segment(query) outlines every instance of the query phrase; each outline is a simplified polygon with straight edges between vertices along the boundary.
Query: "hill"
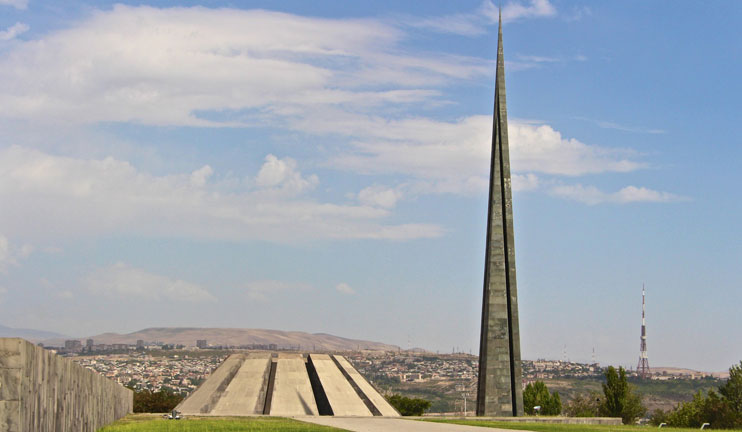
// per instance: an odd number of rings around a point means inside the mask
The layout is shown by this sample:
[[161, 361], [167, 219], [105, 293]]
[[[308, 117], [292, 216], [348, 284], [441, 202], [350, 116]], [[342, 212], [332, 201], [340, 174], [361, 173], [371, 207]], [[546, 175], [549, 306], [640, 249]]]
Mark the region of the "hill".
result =
[[[158, 342], [169, 344], [181, 344], [187, 346], [195, 346], [196, 340], [205, 339], [209, 345], [227, 345], [234, 346], [258, 344], [262, 345], [275, 344], [280, 348], [299, 347], [306, 350], [335, 350], [339, 351], [364, 349], [386, 351], [399, 351], [399, 346], [370, 341], [351, 339], [323, 333], [310, 333], [295, 331], [285, 331], [262, 329], [217, 328], [202, 328], [166, 327], [164, 328], [149, 328], [127, 334], [111, 333], [105, 333], [88, 337], [94, 340], [96, 344], [135, 344], [137, 340], [143, 340], [147, 343]], [[44, 341], [47, 345], [57, 346], [63, 344], [63, 340], [55, 339]]]
[[46, 331], [31, 329], [6, 327], [0, 324], [0, 337], [18, 337], [34, 342], [50, 339], [63, 339], [67, 337], [58, 333]]

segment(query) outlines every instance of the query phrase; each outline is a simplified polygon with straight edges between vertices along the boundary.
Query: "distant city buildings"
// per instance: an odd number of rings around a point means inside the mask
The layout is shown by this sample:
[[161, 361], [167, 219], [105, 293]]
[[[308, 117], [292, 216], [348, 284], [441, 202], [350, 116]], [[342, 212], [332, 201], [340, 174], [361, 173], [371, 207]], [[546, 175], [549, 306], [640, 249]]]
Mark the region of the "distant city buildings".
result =
[[95, 371], [124, 385], [139, 390], [159, 391], [165, 388], [179, 394], [186, 395], [192, 392], [226, 357], [217, 355], [204, 357], [153, 357], [146, 353], [138, 352], [133, 352], [129, 354], [116, 354], [73, 357], [79, 364]]
[[197, 348], [201, 349], [205, 349], [208, 347], [207, 340], [203, 339], [200, 339], [196, 341], [196, 344]]
[[[144, 350], [135, 350], [136, 345], [118, 344], [114, 345], [94, 344], [91, 352], [84, 351], [67, 353], [77, 362], [123, 384], [139, 390], [157, 391], [167, 389], [185, 396], [194, 390], [224, 359], [229, 353], [209, 345], [207, 356], [202, 352], [195, 355], [193, 350], [174, 348], [160, 342], [144, 344]], [[444, 354], [401, 352], [362, 351], [342, 353], [358, 371], [384, 392], [419, 385], [423, 388], [438, 388], [445, 393], [454, 393], [454, 388], [463, 388], [470, 392], [476, 390], [478, 363], [478, 357], [465, 354]], [[596, 380], [602, 379], [603, 368], [596, 363], [592, 364], [540, 359], [534, 361], [522, 360], [523, 385], [539, 380], [546, 381], [566, 378]], [[656, 380], [682, 380], [711, 378], [710, 374], [679, 369], [675, 370], [656, 370], [651, 379]], [[263, 351], [273, 344], [261, 345]], [[113, 352], [114, 347], [127, 349]], [[451, 397], [458, 398], [458, 393]], [[78, 345], [70, 343], [73, 348]]]
[[66, 340], [64, 344], [64, 347], [65, 351], [70, 352], [78, 352], [82, 351], [82, 345], [80, 341], [78, 340]]

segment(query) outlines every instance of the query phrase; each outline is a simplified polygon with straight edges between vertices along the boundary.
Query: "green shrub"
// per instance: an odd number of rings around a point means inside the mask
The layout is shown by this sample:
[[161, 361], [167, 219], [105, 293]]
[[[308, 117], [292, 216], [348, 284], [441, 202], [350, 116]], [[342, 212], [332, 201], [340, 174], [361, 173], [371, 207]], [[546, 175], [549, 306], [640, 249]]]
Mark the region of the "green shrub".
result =
[[534, 383], [529, 383], [526, 387], [523, 393], [523, 401], [525, 413], [531, 415], [535, 414], [534, 407], [537, 406], [541, 406], [540, 414], [549, 415], [559, 415], [562, 409], [561, 398], [557, 392], [549, 393], [548, 389], [542, 381], [537, 381]]
[[598, 416], [600, 395], [594, 391], [586, 395], [577, 395], [566, 404], [564, 411], [567, 416], [574, 417], [593, 417]]
[[134, 406], [133, 408], [135, 413], [166, 413], [172, 411], [183, 399], [183, 397], [166, 389], [156, 392], [152, 392], [148, 390], [136, 391], [134, 393]]
[[387, 397], [388, 402], [403, 416], [420, 416], [431, 407], [431, 402], [424, 399], [406, 397], [398, 394], [394, 394]]

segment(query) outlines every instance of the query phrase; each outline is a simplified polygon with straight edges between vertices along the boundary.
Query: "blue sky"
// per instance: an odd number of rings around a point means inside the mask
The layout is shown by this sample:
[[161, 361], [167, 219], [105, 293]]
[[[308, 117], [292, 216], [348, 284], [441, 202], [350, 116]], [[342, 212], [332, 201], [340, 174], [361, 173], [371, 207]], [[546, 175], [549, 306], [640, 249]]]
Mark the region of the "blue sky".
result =
[[[151, 326], [223, 326], [324, 332], [446, 352], [478, 350], [497, 10], [491, 1], [429, 2], [204, 2], [199, 6], [174, 2], [56, 2], [0, 0], [0, 324], [85, 336], [106, 331], [128, 332]], [[738, 27], [742, 6], [735, 2], [622, 2], [522, 0], [503, 3], [507, 88], [523, 355], [525, 359], [551, 358], [589, 361], [593, 348], [600, 363], [634, 366], [638, 357], [641, 287], [647, 284], [649, 364], [722, 371], [742, 358], [739, 315], [742, 253], [738, 123], [742, 61]]]

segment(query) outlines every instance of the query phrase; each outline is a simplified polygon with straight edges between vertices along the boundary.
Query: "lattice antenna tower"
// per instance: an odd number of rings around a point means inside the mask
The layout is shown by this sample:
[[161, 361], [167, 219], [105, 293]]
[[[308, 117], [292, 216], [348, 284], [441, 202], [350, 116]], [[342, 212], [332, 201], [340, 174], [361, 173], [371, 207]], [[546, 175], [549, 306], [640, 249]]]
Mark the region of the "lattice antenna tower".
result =
[[642, 291], [642, 322], [641, 329], [640, 350], [640, 354], [637, 369], [638, 376], [643, 379], [648, 379], [651, 375], [648, 359], [646, 339], [647, 339], [646, 331], [645, 308], [645, 289], [643, 284]]

